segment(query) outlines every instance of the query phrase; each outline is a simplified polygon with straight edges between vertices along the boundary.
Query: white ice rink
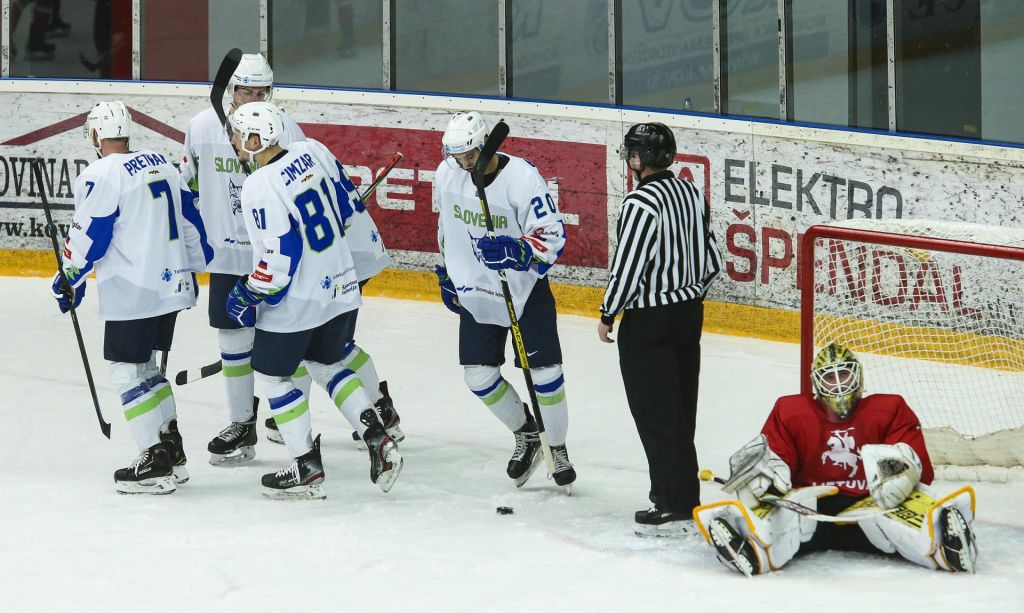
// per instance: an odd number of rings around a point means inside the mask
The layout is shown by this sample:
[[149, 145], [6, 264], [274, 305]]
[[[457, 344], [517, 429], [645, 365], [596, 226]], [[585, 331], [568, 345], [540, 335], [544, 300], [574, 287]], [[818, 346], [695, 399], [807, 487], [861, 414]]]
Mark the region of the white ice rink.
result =
[[[206, 443], [227, 423], [219, 377], [174, 389], [192, 480], [170, 496], [120, 496], [113, 491], [112, 472], [137, 456], [101, 356], [102, 323], [96, 318], [96, 290], [91, 283], [80, 315], [103, 410], [114, 428], [111, 442], [102, 437], [95, 419], [69, 317], [60, 315], [49, 293], [49, 279], [0, 279], [0, 409], [0, 611], [471, 611], [722, 611], [768, 607], [796, 611], [969, 611], [1016, 610], [1024, 600], [1024, 485], [978, 483], [978, 574], [966, 577], [926, 570], [899, 559], [832, 552], [796, 558], [784, 571], [748, 580], [720, 566], [702, 539], [642, 539], [633, 535], [632, 512], [646, 506], [648, 486], [644, 456], [624, 399], [615, 349], [596, 340], [595, 319], [560, 317], [570, 417], [568, 448], [579, 475], [573, 497], [566, 497], [538, 472], [521, 491], [503, 474], [513, 438], [464, 386], [457, 358], [457, 321], [441, 304], [369, 298], [359, 317], [358, 342], [372, 354], [403, 418], [405, 468], [390, 494], [384, 494], [368, 479], [368, 459], [350, 441], [348, 427], [320, 389], [313, 395], [313, 432], [322, 432], [327, 500], [274, 502], [260, 496], [259, 476], [288, 462], [284, 448], [261, 439], [254, 465], [227, 470], [207, 465]], [[702, 465], [727, 473], [728, 454], [757, 433], [776, 396], [797, 390], [797, 345], [705, 335], [697, 443]], [[201, 307], [180, 315], [169, 372], [208, 363], [217, 358], [215, 337], [206, 326], [204, 286]], [[506, 364], [505, 376], [524, 394], [521, 374]], [[723, 496], [709, 485], [702, 493], [705, 503]], [[500, 505], [514, 506], [514, 516], [495, 515]], [[937, 482], [940, 493], [952, 490], [953, 483]]]

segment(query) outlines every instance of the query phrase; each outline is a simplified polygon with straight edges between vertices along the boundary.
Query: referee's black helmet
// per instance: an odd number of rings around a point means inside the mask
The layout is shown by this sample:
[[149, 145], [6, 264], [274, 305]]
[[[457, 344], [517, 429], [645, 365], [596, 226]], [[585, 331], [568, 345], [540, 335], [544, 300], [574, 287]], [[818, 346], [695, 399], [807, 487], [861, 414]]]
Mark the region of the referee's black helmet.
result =
[[670, 166], [676, 153], [676, 144], [672, 130], [662, 123], [651, 122], [635, 124], [629, 129], [624, 138], [623, 145], [623, 150], [627, 159], [634, 153], [638, 154], [641, 162], [648, 166], [663, 168]]

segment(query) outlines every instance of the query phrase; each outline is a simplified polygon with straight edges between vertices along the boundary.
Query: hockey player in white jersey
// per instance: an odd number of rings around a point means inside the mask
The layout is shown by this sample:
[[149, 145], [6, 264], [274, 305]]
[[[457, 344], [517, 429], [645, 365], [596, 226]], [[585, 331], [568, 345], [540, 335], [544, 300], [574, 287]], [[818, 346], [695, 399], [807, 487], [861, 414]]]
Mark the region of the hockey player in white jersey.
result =
[[[391, 261], [377, 227], [344, 170], [339, 164], [338, 171], [341, 177], [341, 185], [351, 196], [353, 215], [346, 222], [345, 235], [352, 253], [360, 290], [375, 276], [385, 269]], [[400, 425], [400, 418], [389, 392], [387, 382], [380, 379], [371, 356], [352, 340], [344, 347], [343, 360], [346, 367], [355, 372], [363, 383], [387, 432], [395, 442], [402, 442], [405, 436]], [[277, 428], [274, 418], [269, 416], [266, 421], [269, 440], [283, 444], [284, 440]], [[365, 445], [357, 432], [353, 431], [352, 435], [360, 450], [365, 450]], [[355, 331], [355, 314], [353, 314], [353, 335]]]
[[546, 274], [562, 252], [566, 241], [563, 219], [543, 179], [531, 162], [499, 152], [485, 170], [485, 187], [496, 236], [489, 239], [471, 173], [485, 141], [489, 129], [478, 112], [454, 114], [442, 138], [444, 157], [436, 172], [433, 192], [439, 212], [439, 243], [444, 265], [436, 269], [445, 306], [460, 316], [459, 352], [467, 386], [514, 435], [515, 448], [506, 471], [518, 487], [524, 484], [540, 463], [541, 445], [535, 418], [500, 371], [510, 324], [497, 269], [505, 271], [527, 353], [555, 464], [554, 479], [559, 486], [568, 486], [577, 478], [565, 447], [568, 419], [560, 346], [557, 332], [555, 303]]
[[354, 194], [343, 185], [351, 185], [337, 160], [321, 143], [311, 140], [292, 143], [286, 150], [277, 143], [283, 130], [280, 110], [268, 102], [254, 102], [242, 106], [232, 115], [233, 143], [245, 160], [253, 159], [260, 167], [248, 179], [241, 194], [244, 217], [253, 248], [253, 267], [229, 293], [225, 307], [227, 314], [245, 327], [256, 326], [251, 359], [258, 393], [268, 401], [279, 430], [294, 461], [285, 469], [262, 476], [263, 492], [270, 497], [324, 498], [319, 436], [312, 438], [307, 394], [294, 386], [292, 375], [303, 360], [312, 378], [326, 390], [336, 406], [367, 444], [371, 461], [370, 478], [386, 492], [391, 488], [403, 464], [394, 440], [387, 434], [358, 375], [344, 365], [343, 352], [352, 337], [356, 311], [361, 303], [357, 273], [345, 232], [345, 223], [353, 214]]
[[[209, 324], [217, 330], [230, 424], [209, 442], [210, 463], [219, 466], [230, 466], [249, 462], [256, 456], [253, 447], [257, 441], [256, 418], [252, 369], [250, 363], [254, 332], [225, 316], [223, 305], [228, 293], [251, 266], [252, 251], [242, 215], [241, 192], [246, 174], [213, 107], [196, 114], [190, 121], [186, 130], [183, 162], [181, 166], [182, 178], [193, 190], [216, 256], [208, 267], [210, 273]], [[247, 102], [269, 100], [273, 97], [273, 71], [261, 54], [244, 54], [229, 83], [227, 115]], [[296, 121], [282, 113], [283, 129], [279, 143], [284, 146], [305, 138]], [[310, 379], [303, 369], [296, 373], [296, 384], [308, 392]]]
[[177, 169], [164, 156], [149, 150], [128, 151], [132, 123], [128, 110], [121, 101], [96, 103], [85, 122], [85, 135], [100, 157], [81, 173], [75, 183], [75, 212], [63, 254], [63, 268], [74, 294], [65, 295], [60, 272], [53, 281], [53, 292], [62, 313], [69, 310], [69, 302], [77, 306], [85, 296], [87, 275], [95, 269], [100, 318], [105, 320], [104, 358], [110, 362], [112, 384], [120, 397], [127, 423], [141, 453], [131, 465], [114, 472], [115, 487], [118, 492], [168, 494], [189, 479], [171, 387], [156, 365], [155, 352], [170, 349], [177, 312], [195, 306], [198, 290], [193, 273], [203, 271], [213, 252], [206, 242], [204, 228], [189, 191], [182, 189]]

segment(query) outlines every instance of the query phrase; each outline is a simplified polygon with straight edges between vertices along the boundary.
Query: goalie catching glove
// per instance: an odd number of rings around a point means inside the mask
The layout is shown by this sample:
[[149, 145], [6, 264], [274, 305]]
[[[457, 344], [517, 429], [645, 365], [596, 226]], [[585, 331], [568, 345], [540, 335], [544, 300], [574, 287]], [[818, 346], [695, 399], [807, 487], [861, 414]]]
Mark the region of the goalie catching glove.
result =
[[730, 456], [730, 477], [722, 486], [723, 492], [735, 495], [746, 507], [751, 509], [758, 506], [760, 498], [768, 492], [783, 497], [791, 488], [791, 474], [789, 466], [768, 446], [767, 437], [761, 434]]
[[901, 442], [894, 445], [864, 445], [861, 449], [861, 456], [870, 494], [880, 508], [888, 510], [898, 507], [913, 491], [920, 481], [922, 470], [922, 463], [914, 449], [905, 443]]

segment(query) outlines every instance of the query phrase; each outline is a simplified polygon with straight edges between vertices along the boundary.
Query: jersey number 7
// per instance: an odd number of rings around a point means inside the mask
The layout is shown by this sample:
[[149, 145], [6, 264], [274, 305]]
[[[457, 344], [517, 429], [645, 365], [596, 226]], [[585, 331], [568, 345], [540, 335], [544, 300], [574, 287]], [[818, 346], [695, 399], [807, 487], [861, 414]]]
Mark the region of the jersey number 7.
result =
[[174, 209], [174, 201], [171, 189], [167, 180], [160, 180], [149, 184], [149, 188], [155, 200], [162, 197], [166, 198], [168, 210], [169, 226], [169, 241], [177, 240], [179, 236]]

